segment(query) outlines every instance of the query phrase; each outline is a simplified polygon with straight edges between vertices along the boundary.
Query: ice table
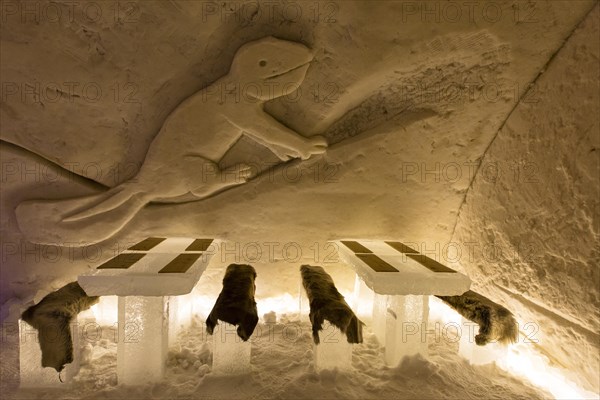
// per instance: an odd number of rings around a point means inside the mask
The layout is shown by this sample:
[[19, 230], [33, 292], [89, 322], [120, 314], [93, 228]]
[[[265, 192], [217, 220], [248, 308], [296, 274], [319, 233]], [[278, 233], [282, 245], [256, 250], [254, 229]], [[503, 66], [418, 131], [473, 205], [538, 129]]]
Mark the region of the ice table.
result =
[[178, 296], [190, 293], [206, 268], [219, 243], [213, 239], [175, 238], [161, 238], [151, 237], [140, 242], [100, 265], [94, 270], [78, 277], [78, 282], [88, 295], [93, 296], [118, 295], [118, 315], [119, 337], [117, 348], [117, 372], [119, 384], [136, 385], [158, 380], [163, 376], [168, 344], [169, 328], [169, 321], [179, 319], [174, 317], [176, 297], [169, 301], [169, 296]]
[[373, 331], [378, 339], [385, 347], [385, 359], [388, 364], [395, 365], [405, 356], [419, 353], [427, 355], [427, 327], [430, 295], [459, 295], [469, 290], [471, 281], [466, 275], [459, 273], [397, 241], [353, 240], [334, 241], [338, 248], [341, 258], [355, 270], [357, 277], [355, 298], [364, 300], [369, 297], [368, 290], [373, 292], [373, 310], [372, 317]]

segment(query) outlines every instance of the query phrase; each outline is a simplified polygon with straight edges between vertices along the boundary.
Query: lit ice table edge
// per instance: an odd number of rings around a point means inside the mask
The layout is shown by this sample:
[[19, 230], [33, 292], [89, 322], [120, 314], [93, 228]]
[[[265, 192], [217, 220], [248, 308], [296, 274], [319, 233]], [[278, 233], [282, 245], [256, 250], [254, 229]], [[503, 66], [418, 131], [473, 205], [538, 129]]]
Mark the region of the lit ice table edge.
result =
[[[337, 247], [342, 260], [349, 264], [364, 283], [377, 294], [386, 295], [441, 295], [446, 296], [459, 295], [469, 290], [471, 281], [466, 275], [455, 271], [451, 273], [447, 272], [434, 272], [406, 254], [395, 249], [383, 241], [372, 241], [348, 239], [332, 241]], [[364, 260], [368, 257], [376, 261], [380, 260], [397, 270], [392, 272], [377, 272]], [[341, 242], [354, 242], [372, 252], [356, 253]], [[414, 256], [423, 256], [415, 251]], [[387, 268], [384, 264], [381, 269]]]
[[[170, 296], [190, 293], [206, 268], [221, 241], [216, 239], [172, 238], [148, 238], [105, 262], [93, 270], [78, 276], [78, 282], [88, 295], [93, 296], [111, 295], [126, 296]], [[150, 248], [139, 245], [151, 239], [162, 239], [159, 243]], [[202, 240], [207, 242], [198, 244]]]
[[399, 242], [371, 241], [347, 239], [335, 241], [342, 259], [354, 269], [357, 275], [355, 287], [360, 293], [355, 293], [356, 298], [365, 298], [365, 284], [372, 292], [373, 303], [372, 318], [373, 330], [380, 343], [385, 346], [384, 358], [387, 364], [396, 365], [406, 356], [417, 354], [427, 355], [427, 338], [426, 334], [429, 310], [429, 295], [460, 295], [468, 290], [471, 282], [468, 277], [433, 261], [424, 260], [422, 255]]
[[78, 281], [88, 295], [118, 295], [118, 315], [119, 341], [117, 347], [117, 376], [120, 385], [139, 385], [160, 380], [163, 376], [168, 346], [169, 322], [178, 318], [172, 318], [168, 297], [189, 294], [200, 278], [215, 253], [220, 241], [215, 239], [177, 238], [147, 238], [100, 265], [94, 270], [78, 277]]

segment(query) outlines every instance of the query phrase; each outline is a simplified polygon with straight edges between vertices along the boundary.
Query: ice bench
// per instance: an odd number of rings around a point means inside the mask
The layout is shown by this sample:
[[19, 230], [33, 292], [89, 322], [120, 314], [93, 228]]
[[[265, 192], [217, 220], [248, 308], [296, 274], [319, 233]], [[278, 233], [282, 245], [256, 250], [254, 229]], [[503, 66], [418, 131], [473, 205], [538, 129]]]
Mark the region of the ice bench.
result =
[[118, 316], [119, 338], [117, 348], [117, 372], [119, 384], [134, 385], [157, 380], [163, 377], [168, 344], [169, 328], [169, 319], [174, 320], [176, 297], [190, 293], [207, 267], [220, 241], [213, 239], [175, 238], [164, 238], [150, 237], [138, 243], [102, 264], [92, 271], [78, 277], [78, 281], [88, 296], [99, 296], [118, 295]]
[[380, 343], [385, 346], [385, 361], [390, 365], [396, 365], [404, 356], [418, 354], [427, 355], [427, 327], [430, 295], [460, 295], [469, 290], [471, 282], [467, 276], [447, 267], [432, 259], [397, 241], [351, 240], [340, 240], [334, 242], [338, 247], [341, 258], [353, 268], [356, 273], [355, 296], [360, 306], [361, 298], [366, 298], [370, 291], [374, 292], [372, 315], [373, 330]]
[[90, 322], [91, 312], [89, 310], [80, 314], [69, 326], [72, 340], [73, 350], [73, 361], [65, 365], [64, 369], [58, 374], [54, 368], [48, 367], [41, 367], [42, 353], [40, 346], [40, 335], [49, 335], [50, 340], [58, 340], [59, 333], [56, 325], [50, 326], [46, 329], [40, 332], [21, 319], [18, 322], [19, 344], [19, 384], [20, 388], [25, 388], [58, 387], [71, 382], [73, 378], [79, 373], [81, 362], [81, 352], [85, 342], [81, 340], [80, 334], [88, 322]]

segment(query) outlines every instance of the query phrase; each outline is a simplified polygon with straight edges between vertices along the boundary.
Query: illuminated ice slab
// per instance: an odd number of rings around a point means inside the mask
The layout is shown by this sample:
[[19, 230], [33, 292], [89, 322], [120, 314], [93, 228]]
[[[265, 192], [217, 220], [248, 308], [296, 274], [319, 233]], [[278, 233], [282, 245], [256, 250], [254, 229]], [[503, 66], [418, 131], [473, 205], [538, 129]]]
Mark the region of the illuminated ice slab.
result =
[[400, 296], [375, 294], [375, 299], [373, 305], [373, 331], [380, 343], [385, 345], [385, 362], [390, 365], [397, 365], [403, 357], [417, 354], [428, 355], [426, 336], [422, 334], [426, 331], [429, 311], [429, 295], [412, 295]]
[[211, 239], [177, 238], [148, 238], [133, 246], [100, 265], [94, 271], [78, 276], [78, 282], [89, 296], [115, 295], [122, 296], [154, 296], [181, 295], [189, 293], [193, 288], [206, 268], [212, 256], [216, 251], [219, 241]]
[[251, 354], [251, 341], [244, 342], [238, 335], [236, 326], [219, 320], [212, 335], [213, 339], [213, 359], [212, 372], [217, 375], [234, 375], [247, 374], [251, 372], [250, 358]]
[[470, 289], [471, 280], [465, 275], [453, 270], [434, 260], [422, 255], [406, 246], [402, 248], [402, 243], [394, 241], [342, 240], [335, 241], [342, 259], [351, 266], [368, 287], [378, 294], [401, 295], [459, 295]]
[[397, 365], [403, 357], [419, 353], [427, 356], [426, 335], [421, 335], [427, 326], [429, 306], [429, 295], [459, 295], [469, 290], [471, 282], [468, 277], [418, 252], [409, 246], [398, 241], [353, 240], [353, 239], [335, 241], [341, 258], [354, 269], [358, 278], [364, 283], [356, 283], [354, 297], [366, 304], [370, 298], [364, 286], [374, 292], [372, 304], [372, 321], [373, 331], [381, 344], [385, 346], [385, 361], [391, 365]]
[[193, 314], [193, 301], [194, 293], [177, 296], [168, 296], [168, 314], [169, 318], [168, 325], [168, 342], [169, 348], [178, 342], [178, 337], [180, 333], [188, 329], [192, 326]]
[[168, 310], [166, 309], [165, 298], [161, 296], [154, 297], [146, 296], [121, 296], [119, 300], [119, 338], [117, 346], [117, 368], [118, 384], [123, 385], [139, 385], [161, 379], [164, 373], [167, 350]]
[[430, 296], [422, 295], [395, 296], [387, 295], [387, 303], [385, 327], [385, 360], [388, 365], [396, 365], [401, 361], [403, 356], [411, 356], [417, 354], [421, 354], [425, 356], [428, 354], [426, 336], [422, 334], [425, 332], [429, 309], [428, 304]]
[[358, 274], [355, 278], [354, 295], [353, 303], [352, 308], [358, 316], [363, 318], [367, 318], [371, 317], [373, 309], [373, 305], [375, 293], [365, 284], [363, 280], [358, 277]]
[[322, 330], [318, 333], [320, 342], [318, 345], [313, 343], [314, 360], [315, 364], [315, 370], [320, 371], [326, 369], [332, 370], [333, 369], [347, 370], [351, 368], [353, 345], [347, 341], [347, 336], [336, 327], [325, 320]]
[[495, 342], [489, 343], [484, 346], [478, 346], [475, 341], [475, 336], [479, 330], [479, 325], [464, 318], [462, 318], [459, 346], [459, 354], [468, 360], [472, 365], [483, 365], [492, 363], [505, 361], [508, 354], [508, 346]]
[[191, 313], [186, 312], [185, 302], [178, 298], [191, 292], [208, 265], [220, 242], [218, 240], [201, 238], [168, 238], [152, 237], [143, 240], [98, 266], [95, 270], [78, 277], [78, 282], [89, 296], [118, 296], [118, 304], [119, 340], [117, 350], [117, 372], [119, 384], [132, 385], [140, 385], [161, 379], [164, 373], [164, 368], [170, 333], [174, 336], [178, 333]]

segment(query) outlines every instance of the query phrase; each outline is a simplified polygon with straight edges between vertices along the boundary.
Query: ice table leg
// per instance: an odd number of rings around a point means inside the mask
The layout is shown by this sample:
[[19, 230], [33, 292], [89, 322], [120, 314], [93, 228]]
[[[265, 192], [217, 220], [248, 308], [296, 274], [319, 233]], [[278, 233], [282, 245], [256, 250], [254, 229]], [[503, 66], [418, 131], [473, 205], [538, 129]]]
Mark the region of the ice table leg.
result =
[[475, 342], [475, 336], [479, 330], [479, 325], [464, 318], [462, 318], [461, 329], [461, 334], [459, 344], [459, 354], [468, 360], [472, 365], [482, 365], [501, 361], [506, 359], [508, 352], [508, 347], [495, 342], [488, 343], [484, 346], [478, 346]]
[[372, 327], [373, 331], [381, 346], [385, 345], [386, 324], [387, 314], [387, 302], [388, 296], [375, 293], [374, 297], [372, 314], [373, 312]]
[[341, 332], [338, 328], [326, 321], [323, 323], [323, 330], [319, 331], [320, 344], [313, 344], [315, 369], [318, 371], [326, 369], [335, 369], [346, 370], [351, 368], [353, 344], [347, 342], [347, 338], [345, 334]]
[[159, 380], [163, 377], [167, 351], [168, 335], [168, 308], [164, 297], [130, 296], [121, 296], [118, 301], [119, 309], [119, 339], [117, 347], [117, 371], [119, 384], [132, 385], [140, 385], [145, 383]]
[[356, 314], [359, 318], [372, 318], [373, 305], [375, 293], [370, 289], [357, 274], [355, 279], [354, 294], [354, 303], [352, 308], [355, 310]]
[[251, 344], [249, 340], [245, 342], [237, 335], [236, 326], [218, 320], [218, 324], [213, 333], [213, 356], [212, 373], [219, 375], [237, 375], [249, 373], [251, 372], [250, 358], [251, 354]]
[[376, 295], [374, 303], [373, 329], [379, 341], [385, 344], [385, 360], [388, 365], [396, 366], [404, 356], [419, 354], [427, 355], [427, 346], [426, 335], [423, 335], [428, 319], [428, 308], [429, 295]]
[[300, 279], [298, 290], [299, 312], [299, 316], [308, 315], [310, 311], [310, 304], [301, 280]]
[[168, 296], [169, 323], [168, 321], [168, 346], [170, 347], [177, 343], [178, 336], [183, 331], [191, 327], [193, 314], [192, 310], [193, 308], [193, 297], [191, 293], [186, 295], [174, 296]]

